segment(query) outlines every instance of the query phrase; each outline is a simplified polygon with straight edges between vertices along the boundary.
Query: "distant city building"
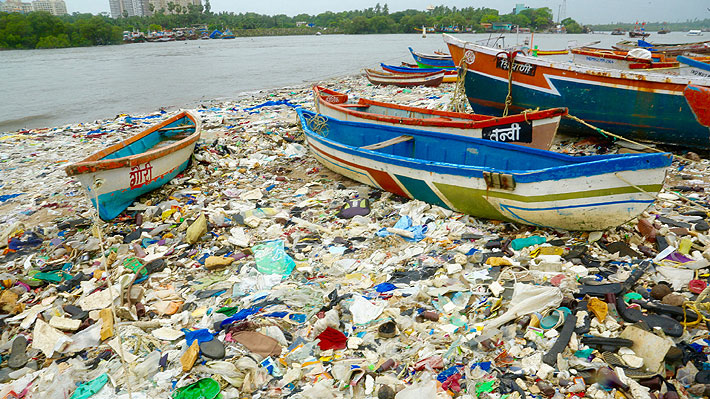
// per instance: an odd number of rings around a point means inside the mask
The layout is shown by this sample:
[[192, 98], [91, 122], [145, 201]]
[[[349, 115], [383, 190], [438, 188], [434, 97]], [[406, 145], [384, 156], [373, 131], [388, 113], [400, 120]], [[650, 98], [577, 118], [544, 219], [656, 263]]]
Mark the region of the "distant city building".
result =
[[0, 11], [11, 13], [17, 12], [18, 13], [28, 13], [33, 11], [32, 3], [27, 2], [23, 2], [20, 0], [8, 0], [0, 6]]
[[190, 5], [202, 5], [202, 0], [147, 0], [152, 6], [153, 13], [162, 10], [167, 14], [176, 13], [176, 11], [171, 12], [169, 4], [172, 3], [176, 5], [186, 9]]
[[515, 8], [513, 9], [513, 13], [516, 15], [520, 14], [523, 11], [527, 9], [530, 9], [530, 7], [523, 4], [516, 4]]
[[139, 16], [150, 16], [149, 4], [149, 0], [109, 0], [111, 14], [112, 18]]
[[62, 0], [33, 0], [32, 5], [33, 11], [45, 11], [50, 13], [53, 15], [66, 15], [67, 13], [66, 3]]

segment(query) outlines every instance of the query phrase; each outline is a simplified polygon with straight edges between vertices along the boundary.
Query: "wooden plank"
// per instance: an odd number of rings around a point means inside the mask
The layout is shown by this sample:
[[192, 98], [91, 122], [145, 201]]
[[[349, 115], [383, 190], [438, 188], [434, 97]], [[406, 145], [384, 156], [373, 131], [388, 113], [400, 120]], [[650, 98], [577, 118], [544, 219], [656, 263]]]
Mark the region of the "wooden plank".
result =
[[167, 131], [180, 130], [190, 129], [195, 127], [192, 125], [186, 125], [184, 126], [172, 127], [168, 127], [157, 130], [161, 132]]
[[371, 150], [375, 150], [390, 146], [396, 144], [412, 140], [415, 138], [412, 136], [406, 135], [402, 135], [397, 137], [384, 141], [366, 146], [359, 147], [362, 149]]

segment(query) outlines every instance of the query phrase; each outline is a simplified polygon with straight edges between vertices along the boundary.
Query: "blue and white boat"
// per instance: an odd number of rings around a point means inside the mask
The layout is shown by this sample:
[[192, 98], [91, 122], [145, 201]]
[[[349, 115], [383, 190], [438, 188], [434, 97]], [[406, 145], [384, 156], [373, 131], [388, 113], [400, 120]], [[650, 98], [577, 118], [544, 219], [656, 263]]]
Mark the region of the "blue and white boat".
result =
[[67, 175], [76, 178], [86, 190], [101, 219], [112, 220], [134, 202], [137, 197], [158, 188], [168, 182], [186, 168], [190, 157], [201, 134], [201, 123], [199, 118], [188, 111], [184, 111], [130, 138], [101, 151], [65, 168]]
[[413, 198], [456, 211], [479, 217], [568, 230], [601, 230], [619, 225], [636, 217], [654, 202], [654, 197], [662, 188], [667, 167], [673, 162], [669, 153], [605, 155], [578, 157], [504, 143], [450, 134], [357, 122], [342, 121], [298, 108], [298, 112], [308, 145], [317, 160], [335, 172], [359, 182], [383, 189], [404, 197]]
[[685, 73], [693, 76], [710, 77], [710, 63], [707, 61], [703, 61], [685, 56], [677, 56], [676, 59], [679, 63], [687, 66], [687, 70]]

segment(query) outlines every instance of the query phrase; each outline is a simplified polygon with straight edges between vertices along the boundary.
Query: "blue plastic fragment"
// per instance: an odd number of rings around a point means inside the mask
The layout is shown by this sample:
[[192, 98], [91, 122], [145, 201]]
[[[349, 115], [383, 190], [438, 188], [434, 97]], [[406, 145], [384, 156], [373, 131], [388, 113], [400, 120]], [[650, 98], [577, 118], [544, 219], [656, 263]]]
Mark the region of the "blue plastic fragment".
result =
[[188, 345], [191, 345], [196, 339], [199, 345], [204, 342], [208, 342], [214, 339], [213, 335], [209, 331], [208, 329], [200, 329], [192, 331], [184, 328], [180, 330], [185, 334], [185, 339]]
[[377, 292], [381, 293], [391, 291], [396, 289], [396, 285], [389, 283], [382, 283], [380, 284], [379, 284], [374, 287]]

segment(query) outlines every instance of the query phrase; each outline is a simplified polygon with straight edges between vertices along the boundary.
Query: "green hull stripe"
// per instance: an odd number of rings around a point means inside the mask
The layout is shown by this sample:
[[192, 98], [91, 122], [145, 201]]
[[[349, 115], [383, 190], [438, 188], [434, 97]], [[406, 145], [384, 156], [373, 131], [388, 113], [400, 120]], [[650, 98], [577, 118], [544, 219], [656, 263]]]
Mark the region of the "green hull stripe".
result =
[[[619, 187], [603, 189], [556, 194], [552, 194], [533, 196], [523, 196], [507, 192], [482, 190], [463, 187], [441, 183], [434, 183], [438, 190], [460, 211], [468, 213], [469, 212], [486, 217], [495, 218], [503, 217], [485, 198], [490, 197], [517, 201], [525, 203], [536, 203], [599, 197], [640, 192], [635, 187]], [[638, 187], [649, 193], [657, 193], [662, 189], [662, 185], [658, 184], [653, 184], [649, 185], [642, 185]]]

